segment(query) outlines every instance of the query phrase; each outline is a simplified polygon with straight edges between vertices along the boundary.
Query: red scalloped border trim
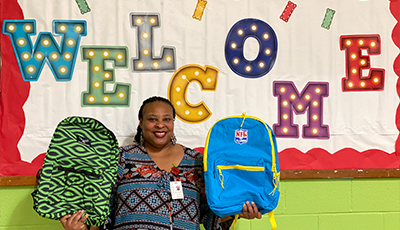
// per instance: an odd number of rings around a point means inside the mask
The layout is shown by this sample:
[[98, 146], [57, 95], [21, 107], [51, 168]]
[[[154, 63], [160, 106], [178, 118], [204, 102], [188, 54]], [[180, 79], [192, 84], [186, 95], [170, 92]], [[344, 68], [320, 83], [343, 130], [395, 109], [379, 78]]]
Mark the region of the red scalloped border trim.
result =
[[[392, 36], [391, 36], [394, 44], [399, 48], [400, 48], [400, 22], [399, 24], [400, 18], [400, 1], [398, 0], [391, 0], [389, 8], [391, 13], [393, 16], [397, 21], [397, 22], [392, 31]], [[400, 103], [396, 111], [395, 122], [396, 126], [399, 131], [399, 134], [395, 144], [395, 153], [399, 159], [396, 160], [400, 161]], [[395, 73], [399, 78], [400, 76], [400, 52], [399, 54], [395, 59], [393, 65], [393, 69]], [[396, 85], [396, 90], [399, 97], [400, 99], [400, 79], [398, 79]]]
[[385, 152], [381, 150], [374, 149], [361, 152], [351, 148], [344, 148], [332, 154], [325, 150], [320, 148], [315, 148], [304, 153], [294, 148], [289, 148], [279, 152], [280, 170], [296, 170], [303, 169], [301, 170], [312, 169], [360, 169], [383, 168], [399, 168], [400, 164], [397, 155], [393, 153], [391, 154]]
[[[294, 170], [339, 169], [360, 169], [383, 168], [399, 168], [400, 164], [397, 155], [393, 153], [390, 154], [380, 150], [368, 150], [360, 152], [351, 148], [345, 148], [340, 150], [333, 154], [331, 154], [327, 151], [321, 148], [315, 148], [310, 150], [305, 153], [295, 148], [289, 148], [279, 152], [279, 166], [280, 170]], [[194, 149], [202, 153], [204, 152], [204, 147], [199, 147]]]

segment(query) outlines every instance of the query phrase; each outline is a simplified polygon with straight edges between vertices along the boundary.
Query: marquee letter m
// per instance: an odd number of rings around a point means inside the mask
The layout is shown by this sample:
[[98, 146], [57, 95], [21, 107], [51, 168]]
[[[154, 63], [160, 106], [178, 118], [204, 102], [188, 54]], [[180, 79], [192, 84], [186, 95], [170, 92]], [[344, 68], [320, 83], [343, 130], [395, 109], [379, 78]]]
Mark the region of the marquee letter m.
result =
[[303, 138], [320, 139], [329, 139], [329, 125], [323, 125], [323, 97], [329, 97], [329, 82], [308, 82], [300, 94], [293, 82], [285, 81], [275, 81], [273, 88], [274, 96], [278, 98], [278, 123], [273, 125], [273, 129], [277, 137], [299, 138], [298, 125], [293, 124], [293, 111], [297, 114], [305, 114], [308, 110], [307, 119], [307, 125], [303, 125]]

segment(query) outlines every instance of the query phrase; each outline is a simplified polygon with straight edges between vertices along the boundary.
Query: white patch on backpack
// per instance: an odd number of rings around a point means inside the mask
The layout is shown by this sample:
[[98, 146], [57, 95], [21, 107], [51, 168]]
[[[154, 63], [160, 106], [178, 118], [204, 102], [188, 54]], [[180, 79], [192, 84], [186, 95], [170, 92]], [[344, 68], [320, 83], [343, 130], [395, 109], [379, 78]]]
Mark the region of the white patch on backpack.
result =
[[235, 143], [240, 144], [240, 145], [246, 143], [247, 143], [248, 139], [248, 131], [243, 129], [238, 129], [240, 130], [235, 130]]
[[77, 136], [77, 142], [84, 145], [88, 147], [91, 147], [91, 142], [88, 138], [80, 137], [82, 136]]

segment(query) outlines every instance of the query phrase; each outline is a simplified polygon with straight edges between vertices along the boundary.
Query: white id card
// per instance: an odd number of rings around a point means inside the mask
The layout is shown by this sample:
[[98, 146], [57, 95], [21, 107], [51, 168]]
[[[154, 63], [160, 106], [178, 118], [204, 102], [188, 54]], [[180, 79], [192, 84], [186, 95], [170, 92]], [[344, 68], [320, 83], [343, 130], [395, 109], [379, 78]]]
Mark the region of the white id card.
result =
[[170, 185], [171, 191], [172, 199], [182, 199], [184, 198], [183, 189], [181, 181], [172, 181], [171, 183], [170, 181]]

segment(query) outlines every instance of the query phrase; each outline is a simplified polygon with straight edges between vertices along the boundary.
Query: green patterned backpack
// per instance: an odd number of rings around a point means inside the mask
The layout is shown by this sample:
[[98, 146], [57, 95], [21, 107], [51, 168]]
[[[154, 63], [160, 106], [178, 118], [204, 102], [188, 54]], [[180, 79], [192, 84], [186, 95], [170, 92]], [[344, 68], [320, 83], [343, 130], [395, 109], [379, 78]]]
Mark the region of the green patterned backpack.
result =
[[113, 187], [116, 181], [118, 156], [119, 150], [117, 139], [114, 134], [101, 123], [93, 118], [77, 117], [68, 117], [59, 123], [52, 137], [41, 171], [38, 182], [38, 187], [32, 194], [35, 211], [43, 217], [57, 220], [65, 215], [74, 213], [79, 210], [84, 210], [89, 217], [85, 223], [91, 226], [99, 226], [103, 224], [110, 212], [110, 205]]

